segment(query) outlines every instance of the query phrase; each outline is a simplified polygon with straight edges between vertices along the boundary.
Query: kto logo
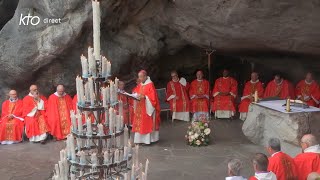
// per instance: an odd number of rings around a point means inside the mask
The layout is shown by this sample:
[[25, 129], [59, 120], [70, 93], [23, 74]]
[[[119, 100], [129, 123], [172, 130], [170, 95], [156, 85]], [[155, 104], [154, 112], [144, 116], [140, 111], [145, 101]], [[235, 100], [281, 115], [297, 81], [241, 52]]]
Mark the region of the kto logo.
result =
[[19, 25], [28, 25], [30, 24], [34, 26], [39, 24], [40, 22], [40, 17], [38, 16], [31, 16], [29, 13], [27, 16], [23, 16], [23, 14], [21, 14], [19, 22]]

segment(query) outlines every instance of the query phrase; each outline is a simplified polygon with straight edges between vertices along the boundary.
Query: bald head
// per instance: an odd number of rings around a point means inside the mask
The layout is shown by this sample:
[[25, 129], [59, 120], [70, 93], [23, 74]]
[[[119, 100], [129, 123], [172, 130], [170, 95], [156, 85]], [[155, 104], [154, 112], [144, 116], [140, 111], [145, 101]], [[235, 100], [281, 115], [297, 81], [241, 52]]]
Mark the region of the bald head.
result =
[[33, 95], [38, 92], [38, 88], [37, 85], [31, 85], [29, 89], [31, 94]]
[[64, 94], [65, 90], [64, 86], [62, 85], [58, 85], [57, 87], [57, 91], [58, 95], [62, 96]]
[[145, 82], [147, 79], [147, 72], [145, 70], [141, 70], [138, 74], [138, 79], [139, 77], [140, 82]]
[[10, 90], [9, 92], [9, 96], [10, 100], [13, 100], [17, 99], [17, 94], [16, 90]]
[[301, 146], [303, 150], [311, 146], [314, 146], [319, 144], [315, 136], [311, 134], [307, 134], [303, 136], [301, 140]]

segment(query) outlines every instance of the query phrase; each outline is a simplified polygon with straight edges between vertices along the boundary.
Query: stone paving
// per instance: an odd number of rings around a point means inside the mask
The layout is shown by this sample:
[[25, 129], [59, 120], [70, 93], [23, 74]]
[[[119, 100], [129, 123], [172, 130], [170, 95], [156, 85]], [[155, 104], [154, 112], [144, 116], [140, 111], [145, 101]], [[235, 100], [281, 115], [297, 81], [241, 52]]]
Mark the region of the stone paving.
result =
[[[187, 127], [189, 123], [176, 121], [172, 123], [168, 121], [163, 122], [160, 134], [161, 139], [158, 143], [148, 146], [141, 146], [140, 154], [140, 160], [145, 161], [147, 157], [150, 162], [149, 180], [162, 180], [166, 179], [175, 180], [190, 180], [203, 179], [222, 180], [226, 175], [227, 170], [226, 165], [229, 159], [236, 157], [242, 159], [244, 163], [243, 176], [247, 177], [253, 173], [250, 161], [251, 156], [256, 152], [265, 152], [263, 147], [254, 145], [248, 141], [241, 131], [242, 122], [239, 120], [230, 121], [216, 120], [210, 123], [214, 133], [212, 135], [213, 140], [210, 146], [204, 147], [190, 147], [185, 144], [184, 137]], [[0, 145], [0, 180], [46, 180], [51, 176], [54, 165], [59, 160], [59, 151], [65, 146], [65, 142], [57, 142], [50, 141], [46, 145], [34, 144], [27, 142], [14, 145]]]

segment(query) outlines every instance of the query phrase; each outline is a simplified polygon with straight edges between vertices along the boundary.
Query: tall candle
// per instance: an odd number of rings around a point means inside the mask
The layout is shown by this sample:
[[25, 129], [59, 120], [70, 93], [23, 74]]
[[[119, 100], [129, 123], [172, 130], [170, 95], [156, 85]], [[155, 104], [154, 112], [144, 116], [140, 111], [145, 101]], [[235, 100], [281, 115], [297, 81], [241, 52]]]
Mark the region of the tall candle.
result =
[[88, 101], [86, 102], [90, 101], [90, 92], [89, 83], [87, 83], [89, 82], [85, 83], [84, 87], [85, 91], [85, 101]]
[[68, 135], [70, 148], [71, 154], [71, 159], [74, 161], [76, 161], [75, 146], [74, 138], [72, 134], [70, 134]]
[[134, 163], [137, 167], [139, 163], [139, 145], [136, 145], [134, 148]]
[[71, 123], [72, 121], [73, 132], [77, 132], [77, 121], [76, 117], [75, 112], [76, 111], [72, 110], [70, 112]]
[[104, 164], [109, 164], [109, 155], [108, 151], [105, 151], [104, 154]]
[[82, 54], [80, 58], [81, 59], [82, 71], [82, 76], [84, 77], [88, 77], [88, 61], [86, 57]]
[[108, 62], [107, 58], [103, 56], [102, 59], [102, 77], [103, 77], [107, 78], [109, 74], [108, 73]]
[[91, 156], [91, 161], [92, 165], [98, 165], [97, 153], [96, 155], [96, 153], [92, 153]]
[[90, 74], [94, 77], [96, 77], [96, 63], [93, 53], [93, 48], [89, 47], [88, 48], [88, 56], [89, 70]]
[[107, 75], [110, 75], [111, 73], [111, 64], [109, 60], [107, 63]]
[[86, 135], [91, 136], [92, 134], [92, 127], [91, 120], [89, 117], [86, 121], [87, 129]]
[[58, 164], [55, 164], [55, 175], [58, 176], [59, 176], [60, 173], [59, 166]]
[[126, 146], [124, 146], [123, 159], [123, 160], [127, 160], [128, 158], [128, 147]]
[[145, 168], [145, 174], [147, 177], [149, 165], [149, 160], [147, 158]]
[[114, 103], [115, 101], [115, 100], [114, 93], [115, 95], [114, 90], [114, 83], [112, 80], [110, 83], [110, 103]]
[[99, 124], [97, 125], [98, 129], [98, 135], [102, 136], [106, 134], [104, 134], [103, 125], [101, 124]]
[[83, 146], [82, 141], [83, 143], [82, 139], [78, 138], [76, 140], [77, 142], [77, 146], [79, 152]]
[[120, 131], [120, 124], [121, 122], [120, 115], [116, 115], [116, 130], [117, 132]]
[[[76, 92], [78, 96], [80, 93], [80, 78], [78, 75], [76, 78]], [[78, 97], [77, 101], [80, 102]]]
[[77, 115], [78, 132], [80, 134], [84, 133], [83, 132], [82, 117], [82, 116], [79, 112]]
[[79, 155], [80, 153], [80, 164], [85, 165], [86, 163], [86, 159], [85, 152], [84, 151], [80, 151]]
[[128, 143], [129, 135], [129, 131], [127, 127], [128, 126], [125, 126], [124, 131], [124, 136], [123, 134], [124, 142], [125, 147]]
[[100, 13], [100, 3], [95, 0], [93, 2], [92, 0], [93, 14], [93, 31], [94, 49], [94, 55], [96, 60], [100, 60], [100, 24], [101, 20]]
[[77, 94], [78, 102], [80, 105], [83, 105], [85, 100], [84, 97], [85, 96], [84, 91], [84, 86], [83, 81], [80, 77], [78, 81], [79, 81], [79, 94]]
[[94, 106], [95, 97], [94, 92], [94, 88], [93, 79], [92, 78], [88, 78], [89, 90], [90, 96], [90, 100], [91, 106]]
[[108, 85], [106, 88], [106, 93], [105, 91], [106, 95], [106, 99], [107, 103], [110, 103], [110, 88]]
[[128, 142], [128, 155], [131, 154], [132, 156], [132, 147], [130, 142]]
[[136, 176], [135, 178], [135, 164], [133, 164], [131, 170], [131, 180], [135, 180]]
[[65, 176], [65, 168], [63, 164], [63, 161], [59, 161], [58, 164], [59, 164], [59, 168], [60, 176], [59, 174], [60, 178], [61, 178]]
[[258, 101], [258, 91], [256, 90], [254, 94], [254, 102], [257, 103]]
[[114, 130], [114, 117], [113, 119], [114, 114], [114, 110], [111, 106], [109, 109], [109, 128], [110, 134], [112, 134]]
[[101, 88], [102, 98], [102, 103], [103, 101], [102, 105], [103, 107], [107, 107], [107, 96], [106, 92], [107, 94], [106, 88], [102, 87], [104, 88]]
[[105, 124], [108, 125], [109, 125], [109, 110], [107, 109], [106, 108], [104, 112], [106, 113], [104, 113], [105, 119]]
[[114, 161], [115, 163], [119, 162], [119, 151], [117, 148], [114, 153]]

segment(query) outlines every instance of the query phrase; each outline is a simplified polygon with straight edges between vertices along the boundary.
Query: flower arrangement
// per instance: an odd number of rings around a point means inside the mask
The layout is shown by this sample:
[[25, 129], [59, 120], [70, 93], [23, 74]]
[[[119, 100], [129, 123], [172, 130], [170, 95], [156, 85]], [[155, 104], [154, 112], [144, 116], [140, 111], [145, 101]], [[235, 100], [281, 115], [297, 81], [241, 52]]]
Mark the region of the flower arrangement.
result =
[[189, 126], [187, 131], [187, 135], [185, 135], [186, 140], [188, 145], [193, 146], [206, 146], [209, 144], [210, 140], [210, 136], [211, 130], [209, 127], [208, 121], [206, 120], [202, 120], [198, 121], [193, 121], [190, 126]]

